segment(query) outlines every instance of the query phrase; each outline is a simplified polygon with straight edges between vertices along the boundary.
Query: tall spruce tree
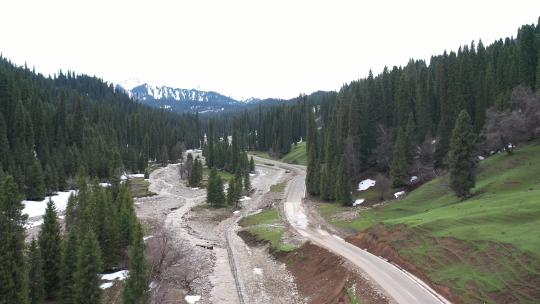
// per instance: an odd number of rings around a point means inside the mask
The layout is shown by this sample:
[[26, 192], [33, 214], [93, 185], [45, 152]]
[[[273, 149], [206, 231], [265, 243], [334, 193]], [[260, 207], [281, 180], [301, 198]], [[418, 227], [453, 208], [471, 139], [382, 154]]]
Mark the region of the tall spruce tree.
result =
[[68, 233], [63, 242], [63, 249], [61, 270], [60, 291], [60, 302], [63, 304], [77, 304], [77, 271], [79, 264], [79, 249], [80, 247], [78, 235], [76, 229], [71, 229]]
[[397, 138], [394, 146], [392, 162], [390, 171], [390, 175], [393, 187], [398, 187], [404, 185], [407, 181], [408, 174], [407, 173], [409, 165], [408, 162], [408, 153], [407, 149], [408, 145], [407, 138], [406, 134], [403, 128], [399, 128]]
[[336, 200], [344, 206], [348, 206], [352, 205], [351, 186], [349, 178], [349, 174], [347, 168], [347, 161], [343, 155], [340, 160], [337, 172], [336, 191], [335, 189], [336, 196]]
[[306, 177], [306, 187], [308, 192], [313, 195], [317, 195], [320, 193], [319, 188], [320, 181], [319, 180], [319, 176], [320, 174], [318, 165], [319, 161], [317, 153], [318, 148], [317, 139], [317, 130], [313, 110], [311, 105], [308, 105], [308, 115], [307, 128], [308, 132], [307, 137], [307, 153], [308, 163]]
[[46, 191], [45, 182], [42, 168], [39, 160], [35, 159], [30, 167], [28, 171], [29, 171], [26, 177], [26, 183], [27, 189], [26, 193], [27, 199], [32, 200], [41, 200], [45, 197]]
[[93, 231], [89, 230], [85, 235], [80, 246], [79, 253], [79, 260], [76, 280], [77, 284], [76, 288], [77, 304], [99, 304], [101, 301], [100, 274], [102, 270], [102, 265], [99, 244]]
[[476, 156], [476, 134], [474, 133], [470, 117], [464, 109], [458, 116], [453, 132], [450, 145], [449, 158], [450, 182], [451, 187], [458, 197], [465, 198], [470, 195], [470, 191], [475, 185], [477, 163]]
[[41, 254], [39, 248], [35, 239], [32, 239], [29, 250], [29, 296], [31, 304], [36, 304], [43, 303], [44, 299], [44, 285], [43, 266]]
[[207, 188], [207, 203], [212, 206], [221, 206], [225, 201], [225, 196], [223, 188], [223, 182], [221, 178], [218, 174], [215, 166], [211, 171], [209, 176]]
[[129, 273], [123, 293], [123, 304], [142, 304], [147, 302], [148, 278], [147, 268], [144, 253], [144, 246], [142, 225], [138, 224], [135, 232], [134, 241], [130, 256]]
[[18, 191], [18, 187], [11, 175], [4, 178], [0, 187], [0, 283], [0, 303], [5, 304], [25, 304], [29, 303], [28, 292], [28, 285], [24, 257], [24, 234], [25, 230], [24, 225], [26, 221], [26, 215], [22, 214], [23, 206], [21, 202], [21, 196]]
[[251, 156], [250, 159], [250, 172], [254, 173], [255, 171], [255, 164], [253, 156]]
[[44, 287], [46, 299], [51, 300], [57, 298], [60, 285], [60, 271], [62, 251], [61, 248], [61, 243], [60, 226], [57, 220], [57, 213], [55, 205], [53, 201], [49, 199], [43, 220], [42, 228], [39, 234], [38, 240], [43, 262], [43, 271], [45, 282]]

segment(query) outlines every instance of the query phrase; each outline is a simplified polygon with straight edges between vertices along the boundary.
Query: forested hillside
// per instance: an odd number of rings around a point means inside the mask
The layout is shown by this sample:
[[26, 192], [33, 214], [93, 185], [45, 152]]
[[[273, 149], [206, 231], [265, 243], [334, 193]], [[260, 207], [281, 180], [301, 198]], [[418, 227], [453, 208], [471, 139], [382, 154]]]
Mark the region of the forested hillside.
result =
[[538, 63], [540, 52], [540, 25], [524, 25], [518, 31], [517, 37], [498, 40], [486, 47], [481, 41], [460, 47], [457, 52], [452, 51], [431, 57], [429, 62], [411, 59], [405, 67], [385, 68], [382, 73], [352, 82], [342, 87], [335, 103], [329, 103], [327, 107], [317, 107], [308, 122], [308, 175], [306, 181], [309, 193], [331, 200], [338, 198], [340, 191], [346, 193], [350, 191], [348, 178], [357, 183], [365, 170], [372, 169], [389, 174], [395, 187], [408, 185], [410, 176], [417, 176], [426, 181], [448, 166], [448, 155], [452, 131], [459, 113], [463, 110], [468, 114], [475, 133], [481, 137], [474, 143], [481, 143], [479, 154], [500, 150], [510, 150], [513, 145], [533, 138], [538, 135], [538, 110], [532, 89], [540, 87], [540, 69]]
[[198, 147], [200, 143], [199, 121], [196, 115], [180, 115], [146, 107], [133, 102], [124, 93], [118, 92], [111, 85], [93, 77], [60, 72], [57, 76], [50, 78], [36, 73], [28, 68], [15, 66], [4, 58], [0, 59], [0, 175], [13, 175], [19, 189], [29, 199], [41, 199], [48, 193], [74, 186], [74, 178], [80, 167], [85, 167], [90, 176], [106, 179], [120, 174], [119, 170], [144, 171], [149, 159], [164, 162], [177, 159], [181, 150], [186, 147]]

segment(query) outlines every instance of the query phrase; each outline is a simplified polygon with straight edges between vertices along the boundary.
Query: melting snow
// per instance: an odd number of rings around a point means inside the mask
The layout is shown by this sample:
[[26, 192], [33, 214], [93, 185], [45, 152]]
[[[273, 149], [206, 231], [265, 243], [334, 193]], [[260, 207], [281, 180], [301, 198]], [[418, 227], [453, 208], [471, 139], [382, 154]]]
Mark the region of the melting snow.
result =
[[232, 214], [237, 214], [241, 211], [237, 210], [232, 212], [234, 213]]
[[244, 201], [251, 200], [251, 198], [247, 196], [243, 196], [240, 200], [240, 201]]
[[484, 160], [485, 158], [482, 156], [478, 156], [479, 161], [480, 160]]
[[25, 223], [25, 228], [28, 229], [38, 226], [42, 225], [44, 221], [42, 220], [44, 219], [42, 219], [35, 221], [31, 221], [26, 224]]
[[254, 268], [253, 270], [254, 274], [262, 276], [263, 274], [263, 270], [260, 268]]
[[109, 183], [99, 183], [99, 186], [104, 187], [109, 187], [112, 185]]
[[144, 178], [144, 174], [128, 174], [124, 173], [121, 177], [121, 180], [125, 180], [133, 178]]
[[151, 281], [149, 285], [149, 288], [152, 289], [156, 288], [158, 285], [155, 281]]
[[28, 218], [29, 217], [41, 216], [45, 214], [45, 210], [50, 197], [55, 204], [56, 210], [60, 213], [64, 211], [66, 208], [69, 197], [72, 193], [75, 194], [78, 192], [75, 190], [71, 190], [69, 191], [59, 192], [55, 195], [46, 197], [43, 201], [31, 201], [25, 200], [22, 202], [24, 205], [23, 213], [28, 214]]
[[410, 181], [411, 183], [417, 181], [418, 179], [418, 177], [416, 176], [412, 176], [410, 179]]
[[199, 190], [199, 188], [198, 187], [195, 187], [191, 188], [191, 190]]
[[353, 206], [357, 206], [360, 205], [365, 202], [365, 199], [357, 199], [353, 204]]
[[149, 239], [155, 237], [152, 235], [147, 236], [143, 237], [143, 241], [145, 241]]
[[403, 196], [403, 194], [404, 196], [406, 192], [404, 191], [400, 191], [395, 193], [394, 194], [395, 198], [399, 198]]
[[101, 290], [102, 289], [106, 289], [109, 288], [113, 286], [113, 283], [111, 282], [107, 282], [100, 285]]
[[201, 298], [201, 296], [199, 295], [189, 295], [185, 296], [185, 301], [189, 303], [190, 304], [194, 304], [200, 300]]
[[366, 179], [362, 181], [361, 181], [358, 186], [358, 191], [362, 191], [366, 190], [375, 185], [376, 181], [371, 179]]
[[122, 280], [126, 278], [129, 272], [128, 270], [122, 270], [117, 272], [106, 274], [102, 274], [101, 277], [102, 280], [110, 281], [117, 280]]

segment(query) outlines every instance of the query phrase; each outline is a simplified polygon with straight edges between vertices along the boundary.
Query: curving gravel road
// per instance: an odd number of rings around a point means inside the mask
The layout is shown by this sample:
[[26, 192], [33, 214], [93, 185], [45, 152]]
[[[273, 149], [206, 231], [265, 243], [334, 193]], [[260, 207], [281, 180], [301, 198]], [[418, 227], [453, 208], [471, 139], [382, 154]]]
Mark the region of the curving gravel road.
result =
[[374, 281], [392, 298], [399, 303], [408, 304], [419, 303], [432, 304], [451, 303], [437, 293], [418, 278], [381, 258], [366, 251], [347, 242], [338, 236], [318, 227], [313, 227], [309, 221], [303, 205], [303, 200], [305, 196], [305, 167], [301, 166], [285, 164], [280, 162], [259, 158], [260, 161], [282, 167], [295, 172], [297, 174], [290, 182], [287, 189], [287, 198], [285, 204], [285, 211], [287, 219], [294, 229], [300, 234], [312, 242], [333, 252], [343, 257], [359, 267], [364, 272]]

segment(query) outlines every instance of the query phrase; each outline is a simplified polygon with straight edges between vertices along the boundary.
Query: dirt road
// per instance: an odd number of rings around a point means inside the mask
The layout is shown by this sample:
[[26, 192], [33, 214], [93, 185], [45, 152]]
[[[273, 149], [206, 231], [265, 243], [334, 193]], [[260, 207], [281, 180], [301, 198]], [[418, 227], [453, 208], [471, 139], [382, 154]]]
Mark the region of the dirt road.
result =
[[284, 210], [288, 221], [297, 232], [314, 243], [331, 251], [345, 258], [357, 266], [382, 288], [389, 296], [399, 303], [432, 303], [437, 304], [449, 302], [416, 277], [381, 258], [370, 253], [345, 241], [338, 236], [331, 233], [324, 229], [319, 225], [311, 223], [303, 204], [303, 200], [305, 196], [305, 168], [301, 166], [290, 165], [274, 161], [266, 160], [262, 160], [266, 163], [271, 163], [295, 171], [296, 175], [291, 181], [287, 189], [287, 197]]

